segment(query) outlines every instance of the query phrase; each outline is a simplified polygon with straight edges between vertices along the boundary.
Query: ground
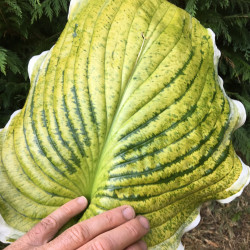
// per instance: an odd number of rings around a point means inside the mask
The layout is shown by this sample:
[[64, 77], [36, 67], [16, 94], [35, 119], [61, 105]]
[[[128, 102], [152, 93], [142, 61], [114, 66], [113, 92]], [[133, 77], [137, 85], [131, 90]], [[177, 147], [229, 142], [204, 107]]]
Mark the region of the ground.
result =
[[182, 240], [184, 246], [186, 250], [218, 249], [223, 250], [246, 250], [250, 249], [250, 184], [244, 191], [241, 197], [238, 198], [231, 202], [232, 203], [222, 205], [215, 201], [206, 203], [202, 206], [201, 213], [201, 222], [196, 228], [189, 232], [185, 234]]
[[[250, 184], [244, 191], [242, 195], [229, 204], [222, 205], [214, 201], [205, 203], [202, 207], [201, 212], [201, 222], [196, 228], [189, 232], [185, 234], [182, 240], [184, 246], [186, 250], [218, 249], [221, 250], [248, 250], [250, 247]], [[4, 249], [5, 245], [0, 243], [0, 249]]]

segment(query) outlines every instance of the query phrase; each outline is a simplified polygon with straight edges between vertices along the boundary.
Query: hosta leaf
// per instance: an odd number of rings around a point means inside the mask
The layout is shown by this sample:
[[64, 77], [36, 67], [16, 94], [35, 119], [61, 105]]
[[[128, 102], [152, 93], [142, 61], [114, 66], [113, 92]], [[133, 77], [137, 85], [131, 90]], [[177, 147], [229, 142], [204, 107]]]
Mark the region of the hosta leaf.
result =
[[249, 180], [249, 168], [243, 164], [234, 152], [231, 141], [232, 132], [244, 119], [244, 109], [240, 103], [227, 98], [224, 92], [214, 64], [217, 59], [212, 34], [187, 13], [164, 0], [91, 0], [89, 1], [73, 1], [70, 8], [69, 21], [56, 45], [49, 51], [31, 60], [29, 67], [31, 87], [25, 106], [0, 133], [0, 179], [0, 212], [6, 223], [17, 230], [24, 232], [61, 205], [73, 198], [82, 195], [88, 197], [90, 205], [80, 219], [86, 219], [107, 210], [123, 204], [128, 204], [134, 207], [137, 213], [148, 217], [152, 229], [145, 239], [149, 246], [160, 249], [177, 248], [185, 228], [199, 215], [198, 209], [204, 201], [237, 196], [240, 191]]

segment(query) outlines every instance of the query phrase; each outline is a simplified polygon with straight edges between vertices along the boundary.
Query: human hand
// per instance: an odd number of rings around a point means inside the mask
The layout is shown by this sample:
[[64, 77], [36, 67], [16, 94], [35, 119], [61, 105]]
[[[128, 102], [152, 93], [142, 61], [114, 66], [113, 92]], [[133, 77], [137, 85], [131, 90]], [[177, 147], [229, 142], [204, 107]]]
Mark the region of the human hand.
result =
[[56, 210], [32, 228], [32, 229], [19, 239], [7, 247], [6, 250], [29, 250], [33, 249], [38, 250], [71, 250], [75, 249], [82, 250], [138, 250], [142, 250], [147, 249], [146, 243], [140, 240], [149, 230], [149, 224], [147, 218], [140, 216], [135, 216], [135, 213], [132, 207], [128, 206], [122, 206], [103, 213], [87, 220], [80, 222], [64, 231], [62, 234], [53, 239], [53, 238], [61, 227], [72, 218], [84, 210], [87, 206], [87, 199], [84, 197], [79, 197], [70, 201]]

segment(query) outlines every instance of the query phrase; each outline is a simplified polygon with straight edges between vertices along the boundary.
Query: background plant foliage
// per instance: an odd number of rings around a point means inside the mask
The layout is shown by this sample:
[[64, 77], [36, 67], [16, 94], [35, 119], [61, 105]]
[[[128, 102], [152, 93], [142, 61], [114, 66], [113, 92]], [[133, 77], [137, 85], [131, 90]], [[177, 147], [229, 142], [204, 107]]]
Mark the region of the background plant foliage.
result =
[[29, 82], [27, 68], [30, 58], [34, 55], [40, 54], [42, 51], [47, 50], [53, 46], [60, 34], [66, 23], [69, 0], [1, 0], [0, 3], [0, 127], [3, 127], [8, 120], [10, 115], [16, 110], [22, 108], [29, 90]]
[[[0, 127], [3, 127], [13, 112], [23, 106], [29, 89], [29, 83], [27, 69], [28, 62], [31, 57], [51, 48], [59, 36], [67, 20], [67, 13], [70, 0], [1, 0], [0, 3]], [[224, 80], [224, 85], [228, 93], [231, 97], [239, 100], [244, 104], [247, 111], [248, 117], [246, 124], [235, 132], [234, 140], [235, 148], [247, 163], [250, 164], [250, 58], [250, 0], [171, 0], [171, 2], [184, 9], [197, 18], [205, 27], [209, 27], [216, 33], [217, 45], [222, 52], [222, 56], [219, 65], [219, 73]]]

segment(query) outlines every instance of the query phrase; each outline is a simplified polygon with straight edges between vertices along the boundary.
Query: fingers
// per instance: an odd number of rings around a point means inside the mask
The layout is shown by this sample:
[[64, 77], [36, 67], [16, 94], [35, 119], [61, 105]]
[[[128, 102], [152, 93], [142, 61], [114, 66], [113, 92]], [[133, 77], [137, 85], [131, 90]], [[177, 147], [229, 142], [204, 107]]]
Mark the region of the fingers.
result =
[[90, 250], [121, 250], [126, 249], [128, 250], [147, 249], [147, 248], [144, 242], [139, 240], [149, 231], [149, 224], [146, 218], [139, 216], [135, 217], [135, 213], [132, 207], [128, 206], [122, 206], [106, 212], [90, 219], [79, 223], [70, 228], [53, 240], [47, 243], [67, 221], [85, 209], [87, 205], [87, 200], [83, 197], [79, 197], [67, 203], [55, 211], [39, 223], [25, 235], [11, 245], [11, 249], [15, 249], [24, 250], [34, 248], [38, 249], [55, 250], [60, 249], [69, 250], [73, 249]]
[[123, 206], [116, 208], [106, 212], [87, 220], [79, 223], [68, 229], [51, 242], [46, 245], [54, 250], [58, 249], [62, 249], [66, 250], [75, 249], [80, 247], [87, 243], [97, 236], [103, 233], [119, 226], [135, 217], [135, 213], [132, 207], [128, 206]]
[[34, 246], [38, 246], [42, 245], [52, 239], [53, 237], [63, 225], [67, 222], [72, 218], [84, 210], [87, 206], [87, 199], [84, 197], [79, 197], [75, 199], [68, 202], [56, 210], [32, 228], [27, 234], [23, 236], [25, 241], [29, 242], [29, 245]]
[[78, 249], [79, 250], [122, 250], [130, 246], [131, 247], [127, 249], [134, 249], [132, 250], [141, 249], [145, 249], [145, 243], [139, 241], [149, 230], [149, 223], [146, 218], [141, 216], [137, 216], [137, 217], [123, 224], [118, 227], [104, 233], [94, 239]]

